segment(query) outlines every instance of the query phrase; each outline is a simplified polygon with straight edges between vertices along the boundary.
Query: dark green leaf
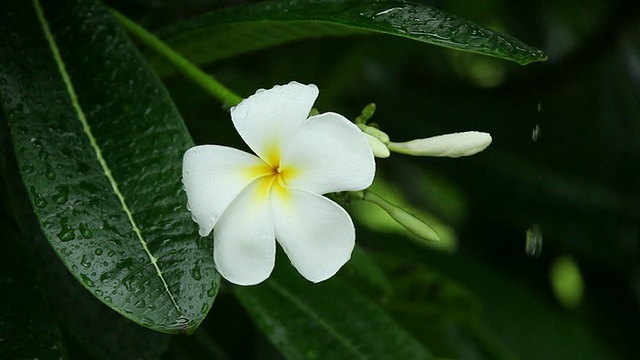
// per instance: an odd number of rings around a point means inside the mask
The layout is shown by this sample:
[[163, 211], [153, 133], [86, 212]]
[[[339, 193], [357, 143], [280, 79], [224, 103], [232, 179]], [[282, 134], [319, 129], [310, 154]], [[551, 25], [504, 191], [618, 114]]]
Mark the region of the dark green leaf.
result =
[[185, 206], [186, 202], [180, 179], [182, 154], [192, 143], [181, 119], [160, 82], [130, 42], [111, 14], [102, 6], [85, 1], [43, 2], [14, 0], [1, 2], [0, 12], [0, 96], [10, 127], [20, 171], [42, 229], [51, 245], [73, 275], [101, 301], [139, 324], [164, 332], [192, 332], [202, 320], [211, 306], [219, 285], [219, 278], [213, 267], [210, 243], [201, 240]]
[[[569, 358], [592, 359], [610, 359], [610, 355], [600, 340], [585, 324], [555, 308], [538, 293], [506, 276], [498, 273], [480, 263], [466, 258], [423, 249], [417, 249], [404, 242], [388, 237], [377, 240], [375, 246], [379, 251], [382, 258], [388, 258], [388, 254], [395, 252], [395, 262], [406, 269], [409, 264], [427, 265], [447, 275], [448, 279], [462, 285], [480, 301], [481, 312], [480, 321], [469, 328], [471, 337], [488, 349], [486, 351], [502, 354], [499, 358], [512, 358], [513, 354], [519, 359], [565, 359]], [[416, 321], [423, 321], [422, 317], [415, 316]], [[415, 324], [415, 328], [421, 328], [420, 324]], [[490, 331], [480, 329], [487, 327]]]
[[377, 305], [338, 279], [334, 279], [318, 284], [309, 283], [291, 268], [282, 263], [277, 268], [282, 269], [263, 284], [253, 287], [236, 287], [235, 293], [262, 330], [287, 358], [292, 359], [422, 359], [431, 359], [431, 354], [391, 318]]
[[[224, 9], [182, 22], [163, 31], [159, 34], [171, 47], [197, 64], [201, 65], [250, 51], [277, 45], [297, 40], [329, 36], [379, 33], [391, 35], [453, 49], [477, 53], [509, 60], [522, 64], [546, 60], [546, 54], [510, 36], [496, 32], [432, 7], [398, 0], [385, 0], [373, 2], [354, 0], [326, 0], [304, 1], [288, 0], [261, 3]], [[171, 71], [161, 59], [152, 58], [151, 62], [161, 72]]]

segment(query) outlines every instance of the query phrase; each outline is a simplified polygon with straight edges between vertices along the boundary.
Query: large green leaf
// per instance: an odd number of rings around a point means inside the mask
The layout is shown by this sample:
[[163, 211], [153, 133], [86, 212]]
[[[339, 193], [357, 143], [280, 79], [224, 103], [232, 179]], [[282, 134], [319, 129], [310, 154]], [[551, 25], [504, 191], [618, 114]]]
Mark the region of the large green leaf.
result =
[[192, 143], [181, 119], [157, 77], [148, 67], [111, 14], [103, 7], [88, 1], [45, 2], [15, 0], [1, 2], [0, 10], [0, 96], [8, 121], [21, 174], [40, 224], [50, 244], [74, 276], [101, 301], [137, 323], [162, 332], [191, 332], [198, 326], [212, 305], [220, 278], [214, 270], [210, 243], [200, 239], [188, 213], [180, 179], [182, 154]]
[[[304, 1], [288, 0], [267, 2], [229, 8], [209, 13], [177, 24], [160, 32], [159, 36], [178, 52], [197, 64], [201, 65], [249, 51], [277, 45], [297, 40], [329, 36], [379, 33], [391, 35], [453, 49], [477, 53], [509, 60], [522, 64], [546, 60], [546, 54], [510, 36], [485, 28], [474, 23], [429, 6], [397, 0], [385, 0], [370, 2], [355, 0], [324, 0]], [[161, 74], [171, 70], [161, 59], [153, 57], [150, 61]]]
[[[602, 342], [584, 322], [554, 307], [538, 293], [509, 277], [471, 259], [458, 255], [452, 255], [426, 249], [417, 249], [410, 244], [391, 237], [380, 237], [377, 241], [372, 243], [379, 252], [378, 257], [396, 264], [396, 271], [401, 270], [406, 278], [408, 268], [415, 274], [423, 272], [426, 265], [446, 275], [447, 279], [461, 285], [479, 300], [480, 308], [480, 324], [473, 324], [478, 329], [470, 336], [495, 354], [488, 358], [549, 359], [565, 359], [569, 358], [590, 359], [611, 359], [609, 351]], [[411, 312], [416, 310], [409, 301], [403, 308], [396, 306], [391, 302], [395, 312], [401, 314], [408, 328], [422, 329], [423, 314], [411, 316]], [[420, 307], [425, 305], [419, 301], [414, 304]], [[420, 337], [429, 335], [425, 334], [415, 334]], [[416, 290], [405, 292], [411, 294]], [[490, 330], [481, 330], [485, 327]]]
[[309, 283], [284, 262], [280, 262], [274, 275], [263, 284], [253, 287], [237, 287], [235, 293], [262, 330], [287, 358], [292, 359], [431, 359], [429, 352], [390, 317], [376, 304], [337, 278], [318, 284]]

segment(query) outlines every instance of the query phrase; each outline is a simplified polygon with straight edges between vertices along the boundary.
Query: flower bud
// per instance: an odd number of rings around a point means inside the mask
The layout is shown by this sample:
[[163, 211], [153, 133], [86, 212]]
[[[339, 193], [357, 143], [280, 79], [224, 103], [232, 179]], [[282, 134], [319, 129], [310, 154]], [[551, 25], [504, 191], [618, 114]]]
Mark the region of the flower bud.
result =
[[449, 157], [454, 158], [472, 155], [482, 151], [489, 146], [492, 140], [490, 134], [482, 132], [473, 131], [448, 134], [421, 139], [414, 140], [400, 143], [390, 142], [388, 146], [389, 150], [400, 153], [417, 156], [428, 156]]
[[375, 157], [382, 158], [387, 158], [390, 156], [390, 152], [387, 146], [381, 142], [381, 141], [374, 137], [370, 135], [365, 133], [364, 135], [365, 135], [367, 139]]

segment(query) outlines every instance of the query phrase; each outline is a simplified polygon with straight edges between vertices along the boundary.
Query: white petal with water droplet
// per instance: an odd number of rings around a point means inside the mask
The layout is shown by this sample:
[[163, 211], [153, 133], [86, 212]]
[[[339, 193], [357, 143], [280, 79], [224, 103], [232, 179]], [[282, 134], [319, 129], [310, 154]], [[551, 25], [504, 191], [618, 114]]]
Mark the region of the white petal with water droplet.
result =
[[200, 225], [200, 236], [207, 236], [211, 231], [222, 214], [236, 196], [250, 183], [258, 176], [257, 172], [249, 170], [266, 165], [263, 161], [255, 156], [233, 148], [214, 145], [202, 145], [191, 148], [183, 156], [183, 182], [188, 201], [187, 205], [192, 214], [192, 218]]
[[309, 118], [291, 139], [282, 156], [281, 167], [285, 171], [293, 169], [292, 176], [285, 177], [285, 181], [288, 186], [320, 194], [331, 192], [361, 190], [371, 185], [375, 174], [375, 163], [373, 153], [365, 136], [355, 125], [341, 115], [334, 113], [326, 113]]
[[275, 245], [273, 225], [268, 199], [261, 199], [265, 195], [261, 185], [261, 180], [257, 180], [245, 188], [227, 209], [222, 216], [214, 229], [214, 259], [217, 269], [224, 278], [233, 283], [240, 285], [252, 285], [257, 284], [267, 279], [273, 269], [275, 262]]
[[332, 201], [322, 196], [301, 190], [289, 189], [284, 195], [277, 191], [272, 190], [271, 204], [276, 238], [297, 270], [307, 279], [313, 282], [320, 282], [331, 277], [349, 260], [355, 244], [355, 229], [350, 217], [344, 209]]
[[315, 100], [319, 94], [316, 85], [305, 85], [296, 82], [292, 82], [286, 85], [274, 87], [268, 90], [260, 90], [231, 109], [231, 117], [238, 132], [251, 149], [260, 157], [266, 161], [270, 160], [270, 151], [283, 151], [280, 147], [285, 145], [307, 118]]

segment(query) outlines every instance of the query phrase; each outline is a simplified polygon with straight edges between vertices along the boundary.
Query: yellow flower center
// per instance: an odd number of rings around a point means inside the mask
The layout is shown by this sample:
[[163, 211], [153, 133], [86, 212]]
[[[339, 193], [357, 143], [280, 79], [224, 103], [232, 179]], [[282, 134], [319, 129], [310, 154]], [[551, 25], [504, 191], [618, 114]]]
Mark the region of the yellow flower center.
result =
[[265, 201], [268, 197], [272, 189], [276, 194], [282, 198], [288, 197], [288, 192], [286, 188], [287, 180], [294, 176], [295, 176], [295, 170], [290, 167], [284, 168], [280, 166], [280, 152], [276, 146], [271, 146], [265, 157], [265, 163], [253, 167], [249, 169], [249, 176], [256, 178], [259, 182], [257, 194], [257, 201]]

